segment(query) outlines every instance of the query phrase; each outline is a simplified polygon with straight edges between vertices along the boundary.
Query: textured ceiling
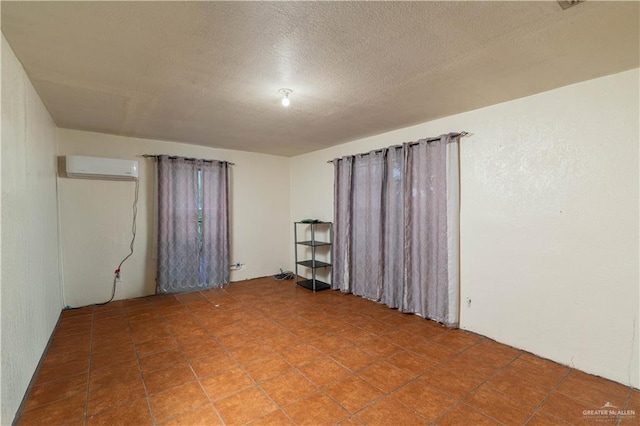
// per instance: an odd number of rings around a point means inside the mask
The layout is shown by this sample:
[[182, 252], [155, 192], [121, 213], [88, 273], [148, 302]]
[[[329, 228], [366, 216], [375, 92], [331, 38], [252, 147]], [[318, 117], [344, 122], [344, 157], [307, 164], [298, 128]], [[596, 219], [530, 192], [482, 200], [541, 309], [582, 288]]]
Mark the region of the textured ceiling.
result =
[[[58, 126], [69, 128], [290, 156], [315, 150], [362, 137], [509, 100], [639, 66], [639, 2], [586, 2], [563, 11], [557, 2], [85, 2], [2, 2], [2, 30]], [[284, 86], [293, 90], [291, 107], [281, 107], [277, 91]]]

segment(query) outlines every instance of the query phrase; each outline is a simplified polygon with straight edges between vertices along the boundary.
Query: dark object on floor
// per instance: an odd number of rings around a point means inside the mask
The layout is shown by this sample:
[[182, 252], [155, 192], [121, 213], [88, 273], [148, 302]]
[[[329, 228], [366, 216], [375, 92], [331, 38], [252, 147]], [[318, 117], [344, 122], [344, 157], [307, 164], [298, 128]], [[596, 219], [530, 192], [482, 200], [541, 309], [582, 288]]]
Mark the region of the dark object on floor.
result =
[[273, 276], [274, 279], [279, 281], [290, 280], [294, 278], [294, 273], [290, 271], [284, 271], [280, 268], [280, 273]]

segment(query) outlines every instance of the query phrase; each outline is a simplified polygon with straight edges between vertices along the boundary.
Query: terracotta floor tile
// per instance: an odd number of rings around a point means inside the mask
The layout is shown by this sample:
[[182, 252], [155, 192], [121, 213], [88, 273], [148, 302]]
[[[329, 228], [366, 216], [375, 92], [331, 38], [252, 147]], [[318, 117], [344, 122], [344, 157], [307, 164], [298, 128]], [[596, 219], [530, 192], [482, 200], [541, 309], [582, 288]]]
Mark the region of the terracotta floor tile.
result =
[[92, 319], [84, 320], [80, 322], [75, 322], [76, 318], [69, 318], [70, 321], [65, 323], [65, 319], [63, 319], [56, 329], [56, 334], [59, 336], [65, 336], [80, 333], [84, 333], [92, 329]]
[[89, 357], [91, 352], [89, 346], [78, 349], [74, 347], [59, 347], [54, 349], [50, 348], [43, 360], [42, 367], [47, 366], [76, 361], [85, 359]]
[[163, 426], [215, 426], [222, 425], [220, 418], [210, 403], [194, 410], [177, 416], [170, 419], [160, 424]]
[[193, 328], [185, 327], [185, 329], [179, 330], [172, 330], [173, 337], [177, 342], [179, 346], [183, 346], [185, 343], [189, 343], [192, 341], [211, 339], [212, 335], [203, 327], [198, 326]]
[[124, 361], [135, 361], [137, 358], [135, 351], [133, 349], [129, 349], [123, 348], [122, 352], [116, 351], [101, 353], [94, 353], [91, 357], [91, 364], [92, 368], [100, 369], [110, 367], [116, 364], [120, 363]]
[[345, 350], [332, 354], [332, 358], [351, 370], [355, 372], [364, 368], [376, 362], [376, 357], [356, 347], [352, 347]]
[[322, 328], [314, 325], [310, 325], [306, 326], [300, 326], [294, 327], [291, 331], [292, 333], [302, 339], [307, 341], [316, 339], [325, 335], [327, 333]]
[[118, 316], [113, 316], [106, 318], [96, 319], [93, 326], [93, 331], [103, 332], [107, 332], [119, 329], [125, 330], [129, 328], [129, 321], [125, 315], [120, 315]]
[[321, 351], [326, 354], [331, 354], [348, 348], [352, 346], [352, 343], [334, 335], [325, 335], [309, 341], [310, 344]]
[[222, 372], [228, 370], [237, 366], [236, 362], [231, 357], [225, 353], [217, 353], [215, 354], [197, 358], [189, 362], [196, 375], [199, 377], [206, 377], [206, 376]]
[[249, 364], [244, 365], [244, 368], [256, 382], [262, 382], [279, 376], [291, 370], [292, 366], [285, 361], [280, 355], [274, 354], [267, 357], [256, 360]]
[[210, 402], [198, 383], [192, 382], [172, 388], [164, 392], [153, 395], [149, 397], [151, 404], [152, 412], [156, 422], [161, 422], [175, 416], [192, 411], [197, 408]]
[[381, 321], [373, 320], [369, 320], [358, 325], [360, 329], [375, 335], [381, 335], [393, 330], [387, 324]]
[[448, 368], [439, 367], [426, 373], [420, 379], [427, 384], [436, 388], [457, 398], [461, 398], [479, 386], [482, 382], [482, 380], [456, 372]]
[[242, 364], [246, 364], [251, 362], [257, 359], [266, 357], [274, 354], [273, 350], [266, 346], [260, 343], [254, 341], [238, 347], [229, 350], [230, 355], [238, 362]]
[[457, 350], [446, 346], [441, 345], [431, 341], [419, 340], [407, 346], [407, 348], [416, 353], [420, 355], [438, 362], [442, 361], [454, 355], [458, 352]]
[[384, 336], [388, 341], [398, 346], [406, 349], [406, 348], [417, 343], [427, 341], [420, 337], [415, 335], [415, 334], [403, 329], [402, 327], [398, 327], [397, 329], [389, 333]]
[[627, 403], [624, 408], [630, 410], [635, 410], [636, 414], [640, 415], [640, 391], [635, 389], [631, 391], [631, 394]]
[[531, 419], [527, 424], [527, 426], [554, 426], [571, 425], [568, 423], [559, 418], [553, 416], [542, 411], [538, 411]]
[[321, 392], [306, 397], [291, 405], [284, 408], [285, 413], [291, 418], [296, 425], [314, 425], [312, 426], [334, 424], [347, 417], [349, 413], [337, 404], [325, 394]]
[[384, 393], [359, 377], [351, 376], [342, 381], [330, 385], [325, 389], [325, 393], [327, 394], [352, 413], [355, 413], [365, 406], [384, 395]]
[[488, 386], [501, 392], [532, 410], [541, 403], [551, 390], [548, 386], [537, 383], [532, 383], [525, 380], [515, 371], [504, 370], [489, 380], [484, 386]]
[[173, 365], [185, 361], [184, 357], [179, 349], [172, 349], [166, 351], [158, 352], [139, 358], [140, 367], [143, 373], [147, 373]]
[[252, 426], [274, 426], [289, 425], [293, 425], [293, 422], [286, 416], [282, 410], [272, 411], [271, 413], [250, 422], [249, 425]]
[[391, 397], [387, 397], [368, 407], [358, 413], [358, 417], [365, 425], [378, 425], [382, 426], [391, 425], [413, 425], [428, 424], [427, 420], [412, 411]]
[[344, 378], [352, 374], [352, 372], [329, 358], [322, 358], [322, 359], [306, 364], [298, 369], [308, 378], [315, 384], [320, 387], [321, 387]]
[[541, 407], [540, 410], [551, 415], [573, 424], [579, 424], [584, 423], [586, 419], [583, 414], [583, 410], [597, 409], [601, 407], [593, 407], [587, 403], [575, 400], [559, 392], [553, 392], [547, 399]]
[[460, 403], [444, 414], [443, 416], [436, 420], [435, 424], [445, 426], [449, 425], [453, 426], [466, 425], [499, 425], [499, 423], [491, 419], [475, 409], [463, 403]]
[[275, 336], [263, 338], [262, 342], [274, 350], [280, 352], [284, 350], [288, 347], [298, 345], [302, 343], [300, 339], [294, 335], [288, 332], [284, 332]]
[[38, 384], [53, 380], [60, 380], [78, 374], [88, 372], [89, 366], [89, 358], [83, 359], [60, 363], [61, 364], [52, 364], [44, 366], [39, 370], [37, 380], [36, 378]]
[[317, 387], [311, 382], [295, 370], [262, 383], [261, 386], [268, 395], [281, 407], [291, 403], [307, 395], [316, 391]]
[[432, 387], [427, 385], [420, 381], [416, 381], [405, 386], [393, 393], [393, 397], [408, 407], [414, 410], [423, 416], [430, 422], [441, 415], [458, 401], [458, 399], [450, 395], [444, 393]]
[[343, 420], [338, 423], [339, 426], [360, 426], [364, 424], [358, 417], [354, 415]]
[[72, 336], [59, 336], [54, 334], [49, 347], [49, 351], [63, 350], [64, 351], [89, 350], [91, 349], [92, 333], [86, 332], [87, 333], [76, 334]]
[[[134, 330], [133, 329], [131, 333], [133, 342], [137, 344], [143, 343], [151, 340], [160, 339], [166, 339], [171, 337], [171, 333], [169, 331], [166, 327], [159, 325], [155, 326], [145, 327]], [[155, 320], [154, 323], [158, 323]]]
[[183, 353], [190, 361], [201, 357], [225, 353], [224, 349], [212, 338], [207, 338], [203, 339], [197, 339], [179, 343]]
[[[640, 411], [640, 393], [617, 383], [592, 376], [465, 331], [448, 329], [434, 322], [399, 312], [359, 297], [338, 292], [312, 293], [290, 282], [278, 283], [268, 277], [186, 295], [165, 295], [113, 302], [105, 306], [63, 312], [17, 423], [85, 425], [84, 406], [88, 407], [87, 424], [102, 422], [112, 424], [220, 424], [223, 420], [216, 406], [226, 409], [227, 423], [288, 424], [293, 414], [302, 423], [350, 425], [368, 422], [389, 425], [427, 421], [466, 425], [497, 421], [507, 424], [535, 424], [594, 423], [583, 415], [584, 409], [598, 409], [608, 402], [620, 409]], [[637, 424], [637, 418], [618, 418], [619, 425]], [[151, 420], [144, 406], [145, 400], [151, 405]], [[246, 397], [252, 401], [247, 412]]]
[[146, 386], [147, 394], [151, 395], [162, 392], [168, 389], [188, 382], [197, 380], [187, 362], [184, 361], [173, 366], [151, 372], [144, 375], [144, 381]]
[[223, 372], [206, 377], [200, 380], [200, 382], [211, 400], [214, 401], [224, 398], [230, 395], [253, 386], [255, 384], [248, 375], [244, 371], [237, 367], [234, 367]]
[[298, 366], [302, 365], [309, 362], [322, 358], [324, 354], [314, 347], [308, 344], [301, 344], [289, 347], [284, 350], [280, 351], [280, 353], [287, 361], [293, 365]]
[[92, 315], [94, 311], [94, 307], [93, 306], [89, 306], [87, 307], [76, 309], [67, 309], [63, 310], [61, 314], [62, 318], [79, 317], [77, 316], [88, 315]]
[[86, 373], [81, 374], [69, 377], [61, 380], [45, 382], [42, 384], [33, 386], [30, 391], [29, 396], [25, 404], [25, 409], [27, 410], [40, 405], [63, 399], [66, 399], [78, 394], [86, 394], [88, 377]]
[[608, 402], [618, 407], [622, 407], [626, 401], [630, 393], [630, 388], [604, 379], [591, 376], [573, 370], [569, 374], [556, 389], [558, 391], [574, 399], [585, 402], [595, 407], [600, 407]]
[[445, 368], [463, 375], [471, 377], [481, 382], [486, 380], [498, 373], [500, 367], [495, 367], [489, 364], [485, 364], [481, 360], [477, 360], [469, 356], [464, 356], [465, 352], [464, 353], [456, 355], [441, 364], [441, 368]]
[[377, 336], [374, 334], [366, 331], [355, 327], [349, 327], [351, 328], [344, 329], [337, 332], [335, 334], [340, 337], [355, 344], [359, 344], [362, 342]]
[[138, 365], [136, 361], [125, 361], [106, 368], [92, 368], [89, 378], [90, 383], [90, 387], [98, 385], [104, 386], [113, 385], [121, 383], [126, 383], [139, 380], [141, 376]]
[[550, 389], [558, 385], [569, 372], [569, 368], [540, 358], [536, 359], [527, 354], [523, 355], [511, 363], [505, 370], [513, 370], [521, 377], [529, 382], [543, 385]]
[[152, 424], [152, 420], [147, 399], [143, 398], [133, 402], [127, 403], [88, 417], [87, 422], [87, 426], [101, 425], [105, 426], [128, 425], [148, 425]]
[[65, 424], [83, 418], [86, 399], [86, 393], [81, 393], [70, 397], [47, 404], [37, 406], [23, 412], [18, 422], [18, 425], [36, 425], [38, 426], [48, 424]]
[[133, 342], [129, 332], [115, 333], [110, 333], [106, 332], [103, 336], [94, 332], [91, 344], [92, 352], [95, 354], [100, 353], [100, 354], [117, 352], [117, 348], [122, 347], [131, 350]]
[[390, 392], [399, 387], [405, 384], [412, 379], [412, 376], [388, 363], [383, 361], [370, 366], [357, 373], [358, 376], [385, 392]]
[[403, 349], [383, 337], [375, 337], [364, 341], [360, 343], [358, 347], [376, 357], [381, 358], [389, 357], [390, 356], [401, 351]]
[[254, 419], [260, 418], [278, 409], [258, 387], [253, 387], [214, 403], [224, 422], [229, 425], [239, 425], [244, 424]]
[[461, 355], [464, 357], [468, 357], [478, 362], [497, 368], [504, 367], [522, 354], [522, 352], [514, 348], [504, 345], [485, 339], [481, 343], [470, 348]]
[[465, 403], [477, 409], [488, 416], [506, 425], [519, 425], [524, 424], [529, 417], [531, 413], [529, 408], [519, 404], [517, 401], [510, 398], [505, 395], [486, 386], [480, 388], [465, 399]]
[[386, 361], [392, 365], [413, 376], [418, 376], [435, 366], [435, 362], [423, 356], [421, 356], [411, 351], [405, 350], [401, 351], [387, 358]]
[[101, 412], [105, 410], [127, 402], [146, 397], [143, 381], [140, 378], [136, 380], [105, 385], [98, 384], [94, 385], [90, 384], [89, 389], [88, 414], [92, 415]]
[[168, 350], [176, 348], [177, 344], [172, 337], [165, 337], [136, 344], [135, 346], [137, 353], [140, 357], [151, 354], [155, 352], [159, 352]]
[[439, 344], [458, 351], [458, 352], [468, 348], [478, 343], [482, 340], [482, 337], [462, 330], [447, 330], [447, 331], [436, 335], [429, 340]]

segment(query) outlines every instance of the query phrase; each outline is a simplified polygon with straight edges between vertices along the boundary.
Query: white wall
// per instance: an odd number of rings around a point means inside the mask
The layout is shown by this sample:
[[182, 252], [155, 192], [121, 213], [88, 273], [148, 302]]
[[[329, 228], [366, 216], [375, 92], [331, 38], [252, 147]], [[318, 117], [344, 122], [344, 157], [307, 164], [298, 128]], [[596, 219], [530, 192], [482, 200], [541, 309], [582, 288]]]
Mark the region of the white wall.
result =
[[35, 91], [23, 69], [3, 36], [2, 41], [2, 141], [1, 150], [2, 200], [1, 221], [2, 225], [1, 316], [1, 388], [2, 392], [0, 424], [10, 424], [13, 419], [61, 311], [62, 305], [58, 261], [58, 238], [56, 196], [56, 127]]
[[333, 171], [328, 159], [454, 131], [470, 131], [473, 135], [462, 140], [461, 145], [461, 327], [568, 365], [636, 387], [640, 385], [638, 367], [639, 254], [638, 249], [639, 186], [638, 165], [639, 131], [639, 73], [636, 69], [509, 102], [363, 139], [291, 159], [291, 220], [306, 217], [332, 219], [332, 199]]
[[[223, 160], [236, 163], [231, 169], [230, 203], [231, 219], [231, 261], [245, 264], [240, 270], [231, 272], [231, 280], [236, 281], [274, 274], [288, 266], [291, 249], [289, 217], [289, 158], [213, 148], [171, 142], [123, 137], [111, 135], [63, 129], [59, 129], [58, 156], [80, 155], [128, 159], [139, 161], [140, 179], [137, 236], [133, 255], [122, 268], [122, 281], [117, 288], [115, 300], [153, 294], [155, 290], [155, 260], [152, 255], [154, 160], [141, 158], [141, 154], [167, 154]], [[66, 178], [62, 169], [59, 181], [63, 268], [65, 303], [74, 306], [106, 301], [111, 295], [113, 273], [122, 258], [129, 253], [134, 189], [134, 182], [74, 179]]]

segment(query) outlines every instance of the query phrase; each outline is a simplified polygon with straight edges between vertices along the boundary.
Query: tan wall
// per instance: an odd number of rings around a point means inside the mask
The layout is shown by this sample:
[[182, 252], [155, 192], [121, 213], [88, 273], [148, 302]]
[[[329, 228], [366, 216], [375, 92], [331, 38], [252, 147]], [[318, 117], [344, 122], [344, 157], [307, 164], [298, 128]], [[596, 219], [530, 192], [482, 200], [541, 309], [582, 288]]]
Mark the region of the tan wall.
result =
[[638, 226], [639, 73], [638, 69], [581, 83], [525, 98], [363, 139], [291, 159], [291, 219], [310, 217], [332, 220], [333, 168], [325, 160], [453, 131], [469, 131], [474, 134], [461, 141], [461, 327], [577, 368], [639, 387], [638, 324], [639, 287]]
[[2, 193], [1, 228], [2, 263], [1, 276], [1, 403], [0, 424], [10, 424], [13, 419], [61, 311], [62, 305], [58, 250], [58, 219], [56, 201], [56, 127], [3, 35], [2, 40], [2, 134], [1, 157]]
[[[137, 235], [134, 254], [122, 267], [122, 282], [117, 286], [116, 300], [153, 294], [155, 290], [155, 260], [152, 253], [154, 161], [142, 158], [142, 154], [169, 154], [231, 161], [237, 164], [231, 167], [230, 199], [231, 203], [231, 261], [245, 264], [240, 270], [231, 272], [232, 281], [276, 274], [282, 268], [288, 268], [290, 255], [289, 224], [289, 158], [153, 140], [130, 138], [104, 134], [63, 129], [59, 129], [58, 156], [79, 155], [137, 160], [139, 164], [140, 182]], [[60, 176], [59, 180], [60, 206], [65, 303], [74, 306], [106, 301], [111, 295], [113, 273], [121, 259], [128, 254], [131, 236], [132, 206], [134, 195], [134, 182], [74, 179]]]

